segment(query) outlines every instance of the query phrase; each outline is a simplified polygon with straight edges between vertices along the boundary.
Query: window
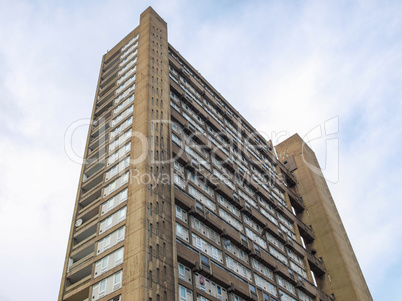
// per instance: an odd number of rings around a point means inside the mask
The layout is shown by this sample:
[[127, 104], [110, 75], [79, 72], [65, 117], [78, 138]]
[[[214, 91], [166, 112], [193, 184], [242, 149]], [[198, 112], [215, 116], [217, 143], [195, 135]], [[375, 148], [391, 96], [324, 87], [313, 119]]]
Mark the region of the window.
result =
[[127, 207], [122, 208], [119, 212], [119, 220], [124, 219], [126, 216]]
[[179, 207], [176, 204], [176, 217], [183, 221], [187, 222], [187, 213]]
[[[124, 237], [125, 228], [123, 227], [119, 229], [118, 232], [117, 237], [117, 241], [119, 241], [123, 239]], [[110, 241], [110, 236], [109, 239]]]
[[178, 268], [179, 266], [179, 278], [184, 279], [185, 279], [185, 270], [183, 265], [179, 263]]
[[107, 230], [110, 226], [111, 228], [112, 222], [112, 216], [109, 216], [106, 220], [106, 228]]
[[178, 145], [181, 146], [182, 142], [180, 138], [174, 134], [172, 134], [172, 141]]
[[209, 261], [208, 257], [207, 257], [203, 255], [199, 256], [201, 257], [201, 262], [203, 266], [208, 268], [209, 270]]
[[99, 294], [101, 294], [105, 292], [106, 290], [106, 279], [102, 280], [99, 284]]
[[106, 237], [105, 238], [104, 246], [105, 248], [109, 247], [111, 239], [111, 236], [109, 235]]
[[109, 260], [109, 256], [107, 256], [103, 258], [101, 264], [101, 270], [103, 270], [107, 269]]
[[[183, 227], [179, 224], [177, 222], [176, 227], [176, 232], [178, 237], [188, 240], [187, 234], [188, 230]], [[187, 235], [184, 235], [185, 234]]]
[[114, 285], [120, 284], [121, 280], [122, 273], [121, 271], [117, 273], [114, 275]]
[[186, 300], [186, 291], [184, 287], [182, 286], [180, 286], [180, 299], [184, 301]]
[[113, 207], [114, 203], [114, 198], [113, 198], [109, 200], [108, 205], [108, 210], [109, 210]]
[[115, 256], [116, 263], [119, 263], [123, 258], [123, 253], [124, 249], [122, 248], [120, 249], [116, 252], [116, 258]]
[[128, 158], [125, 158], [123, 162], [124, 162], [123, 165], [124, 163], [124, 168], [128, 167], [130, 162], [130, 157], [126, 157]]

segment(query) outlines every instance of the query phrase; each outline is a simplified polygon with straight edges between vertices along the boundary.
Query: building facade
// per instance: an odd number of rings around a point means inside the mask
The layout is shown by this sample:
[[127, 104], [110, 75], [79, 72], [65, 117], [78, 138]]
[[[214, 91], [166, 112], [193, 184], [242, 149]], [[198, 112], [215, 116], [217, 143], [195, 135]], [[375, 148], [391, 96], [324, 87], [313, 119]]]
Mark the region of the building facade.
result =
[[[281, 157], [276, 157], [271, 141], [266, 141], [168, 42], [166, 22], [150, 7], [140, 16], [140, 25], [103, 56], [81, 174], [60, 289], [58, 301], [178, 300], [182, 301], [253, 300], [293, 301], [372, 300], [371, 296], [322, 175], [312, 174], [299, 154], [304, 144], [297, 135], [276, 146]], [[314, 154], [309, 148], [306, 153], [319, 170]]]

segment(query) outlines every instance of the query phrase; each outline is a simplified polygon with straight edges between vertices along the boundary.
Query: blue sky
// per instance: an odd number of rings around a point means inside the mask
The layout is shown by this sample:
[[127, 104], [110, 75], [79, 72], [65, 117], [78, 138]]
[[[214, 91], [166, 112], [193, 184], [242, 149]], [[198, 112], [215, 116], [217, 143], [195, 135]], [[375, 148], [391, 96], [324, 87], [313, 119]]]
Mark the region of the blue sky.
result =
[[[169, 42], [207, 78], [236, 109], [276, 143], [296, 132], [303, 137], [329, 120], [336, 120], [340, 130], [333, 136], [339, 140], [339, 152], [327, 163], [326, 138], [316, 139], [312, 145], [329, 179], [335, 179], [329, 186], [373, 296], [375, 300], [395, 300], [402, 280], [402, 233], [400, 180], [402, 176], [400, 155], [402, 146], [402, 90], [402, 3], [398, 1], [239, 1], [33, 1], [2, 1], [0, 24], [0, 148], [0, 228], [1, 301], [38, 300], [55, 300], [58, 292], [80, 169], [80, 165], [69, 159], [64, 150], [64, 136], [69, 124], [90, 115], [102, 55], [139, 24], [139, 14], [150, 5], [168, 22]], [[87, 128], [81, 127], [73, 137], [73, 149], [79, 153], [83, 152]]]

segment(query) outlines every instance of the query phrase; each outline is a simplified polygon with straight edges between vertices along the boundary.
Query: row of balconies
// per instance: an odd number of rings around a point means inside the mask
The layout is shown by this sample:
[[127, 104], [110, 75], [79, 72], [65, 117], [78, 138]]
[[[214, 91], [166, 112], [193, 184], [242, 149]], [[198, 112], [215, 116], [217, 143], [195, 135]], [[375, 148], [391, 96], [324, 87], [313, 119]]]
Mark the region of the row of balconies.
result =
[[[231, 276], [229, 271], [223, 269], [211, 262], [208, 258], [206, 260], [205, 255], [202, 260], [200, 254], [194, 248], [188, 247], [183, 244], [178, 242], [176, 243], [177, 249], [178, 261], [181, 262], [187, 266], [192, 269], [193, 272], [196, 272], [213, 281], [219, 285], [226, 287], [231, 291], [244, 298], [250, 298], [250, 294], [249, 287], [247, 283], [242, 281], [238, 278]], [[193, 286], [184, 281], [179, 283], [194, 291], [199, 294], [204, 296], [209, 299], [211, 299], [211, 296], [203, 294], [200, 290], [196, 289], [195, 285]]]
[[[178, 121], [183, 126], [183, 130], [188, 132], [189, 134], [193, 134], [195, 139], [208, 150], [211, 150], [211, 144], [202, 134], [198, 134], [191, 130], [191, 125], [182, 117], [176, 111], [172, 111], [172, 118]], [[214, 153], [217, 152], [218, 156], [225, 159], [223, 164], [228, 168], [233, 171], [237, 172], [241, 174], [236, 164], [233, 163], [231, 159], [227, 158], [218, 148], [214, 149]], [[268, 193], [263, 193], [264, 189], [260, 188], [259, 184], [256, 183], [254, 179], [253, 181], [250, 176], [246, 174], [244, 177], [247, 183], [256, 191], [261, 190], [262, 194], [267, 198], [271, 198]], [[298, 205], [304, 209], [304, 206], [300, 198], [298, 197], [291, 191], [282, 185], [277, 184], [281, 190], [285, 190], [292, 194], [294, 201], [298, 203]], [[277, 181], [277, 179], [274, 180]]]
[[[230, 239], [234, 244], [248, 252], [249, 246], [244, 240], [241, 233], [224, 223], [222, 219], [211, 212], [205, 210], [203, 205], [197, 203], [200, 207], [199, 209], [195, 203], [193, 198], [183, 191], [175, 187], [175, 195], [176, 201], [180, 203], [189, 214], [195, 216], [204, 223], [219, 234]], [[322, 261], [318, 259], [312, 254], [302, 247], [299, 243], [288, 238], [280, 232], [278, 230], [277, 226], [273, 224], [252, 207], [250, 206], [246, 206], [245, 200], [240, 200], [241, 211], [249, 216], [264, 229], [263, 236], [266, 231], [273, 235], [289, 248], [300, 256], [305, 257], [308, 259], [311, 269], [319, 276], [325, 273], [325, 267]]]
[[[239, 277], [232, 277], [232, 272], [219, 264], [213, 262], [205, 256], [200, 254], [197, 250], [180, 242], [176, 242], [177, 248], [178, 261], [191, 268], [193, 272], [199, 273], [219, 285], [226, 288], [228, 292], [233, 292], [237, 295], [248, 300], [259, 300], [257, 296], [250, 290], [248, 282], [247, 282]], [[248, 255], [261, 262], [283, 278], [287, 280], [301, 290], [310, 295], [317, 296], [321, 298], [322, 292], [317, 289], [313, 284], [306, 280], [301, 280], [295, 276], [293, 272], [283, 265], [278, 263], [276, 259], [264, 251], [255, 249], [254, 244], [250, 244], [248, 251]], [[179, 283], [194, 291], [198, 294], [203, 295], [197, 290], [195, 286], [183, 281], [179, 281]], [[205, 297], [211, 299], [210, 295], [204, 295]], [[255, 285], [253, 282], [249, 284]]]
[[[103, 123], [102, 133], [99, 134], [100, 130], [93, 129], [90, 137], [89, 148], [90, 152], [86, 160], [87, 164], [83, 177], [82, 193], [85, 194], [94, 187], [96, 186], [103, 180], [102, 175], [102, 170], [104, 169], [106, 161], [105, 155], [106, 153], [106, 145], [109, 139], [109, 133], [107, 132], [109, 128], [109, 122], [107, 122], [106, 125]], [[115, 125], [118, 126], [118, 124]]]
[[[82, 191], [79, 203], [79, 209], [75, 225], [76, 230], [73, 237], [74, 244], [69, 259], [67, 274], [66, 292], [64, 298], [65, 301], [88, 301], [89, 289], [94, 281], [91, 281], [92, 265], [95, 259], [95, 239], [100, 238], [96, 236], [98, 224], [99, 212], [99, 203], [101, 200], [101, 195], [103, 179], [103, 170], [105, 166], [104, 154], [106, 149], [100, 147], [105, 144], [108, 139], [108, 134], [105, 134], [109, 127], [108, 119], [112, 116], [111, 107], [112, 109], [114, 98], [114, 88], [117, 77], [117, 73], [118, 65], [116, 64], [120, 59], [120, 51], [118, 51], [110, 58], [104, 62], [103, 72], [101, 80], [98, 101], [94, 116], [96, 120], [92, 123], [92, 132], [90, 136], [89, 149], [89, 153], [86, 160], [87, 164], [83, 177]], [[113, 299], [119, 300], [118, 291]]]
[[[286, 173], [286, 177], [289, 181], [289, 185], [279, 181], [278, 179], [275, 179], [275, 181], [278, 181], [278, 186], [282, 190], [287, 190], [287, 186], [294, 186], [296, 180], [293, 175], [290, 174], [283, 165], [281, 170]], [[175, 111], [172, 111], [172, 117], [183, 125], [185, 130], [190, 127], [185, 119], [181, 117], [179, 113]], [[292, 194], [293, 198], [297, 203], [296, 206], [301, 207], [302, 211], [304, 208], [303, 201], [290, 190], [289, 194]], [[213, 118], [207, 117], [206, 121], [207, 119], [212, 124], [215, 129], [219, 132], [221, 128], [220, 126]], [[196, 103], [193, 103], [192, 106], [194, 111], [202, 112], [202, 108]], [[250, 155], [244, 147], [242, 151], [245, 157], [250, 157]], [[271, 153], [270, 156], [271, 160], [277, 164], [281, 164], [280, 162], [272, 157]], [[261, 168], [257, 163], [256, 166], [262, 173], [267, 172]], [[189, 132], [191, 135], [196, 133], [190, 129]], [[231, 140], [228, 137], [225, 138], [229, 141]], [[174, 89], [174, 84], [172, 84], [172, 85]], [[238, 145], [235, 142], [234, 145]], [[204, 144], [208, 145], [209, 143]], [[176, 88], [178, 89], [178, 85]]]
[[[221, 115], [226, 117], [226, 119], [232, 123], [236, 127], [240, 129], [240, 133], [252, 143], [256, 145], [260, 144], [255, 140], [251, 134], [247, 134], [249, 130], [242, 125], [243, 124], [237, 121], [235, 122], [231, 116], [231, 114], [226, 113], [226, 111], [223, 107], [216, 106], [217, 109], [221, 111]], [[171, 85], [178, 93], [182, 99], [186, 99], [195, 111], [202, 112], [205, 110], [195, 102], [192, 101], [185, 97], [185, 94], [177, 83], [172, 80]], [[195, 85], [200, 92], [199, 93], [207, 99], [211, 103], [216, 102], [209, 97], [208, 98], [205, 89], [201, 87], [199, 83], [188, 76], [183, 72], [179, 72], [182, 76], [189, 80], [193, 86]], [[209, 117], [210, 114], [202, 113], [204, 116], [207, 115], [208, 117], [205, 118], [213, 127], [219, 131], [221, 128], [219, 124], [215, 121], [213, 117]], [[265, 149], [264, 147], [259, 150], [262, 151], [265, 156], [272, 160], [274, 163], [276, 160], [273, 154]], [[170, 63], [180, 70], [183, 70], [175, 61], [171, 59]], [[259, 137], [260, 141], [265, 141], [264, 137]], [[268, 147], [270, 149], [273, 147], [269, 144]], [[254, 133], [258, 136], [260, 134]]]
[[[226, 185], [221, 182], [209, 171], [193, 164], [191, 158], [181, 149], [177, 145], [173, 145], [173, 152], [179, 158], [180, 162], [188, 168], [196, 171], [198, 174], [203, 176], [206, 181], [220, 193], [233, 202], [234, 205], [240, 208], [246, 205], [243, 200], [243, 205], [239, 205], [239, 201], [237, 195], [232, 192]], [[278, 205], [277, 201], [270, 196], [268, 192], [256, 185], [254, 186], [252, 181], [250, 181], [249, 176], [245, 175], [246, 182], [248, 180], [250, 186], [254, 187], [254, 190], [266, 199], [268, 199], [276, 209], [286, 215], [289, 220], [295, 221], [298, 226], [300, 231], [304, 238], [308, 241], [314, 240], [314, 234], [311, 228], [307, 226], [299, 219], [294, 215], [288, 209]], [[264, 217], [257, 211], [250, 207], [251, 212], [253, 212], [249, 214], [254, 217], [259, 217], [256, 221], [261, 224], [264, 225], [267, 219]]]
[[[96, 106], [96, 110], [102, 106], [108, 101], [112, 98], [116, 96], [115, 90], [107, 90], [108, 93], [104, 93], [102, 96], [98, 96], [98, 100]], [[99, 116], [99, 114], [95, 115], [98, 116]]]
[[[68, 271], [66, 275], [67, 279], [65, 290], [64, 299], [66, 301], [84, 301], [88, 299], [90, 287], [99, 281], [99, 279], [95, 279], [92, 275], [94, 273], [93, 269], [93, 265], [98, 258], [94, 254], [95, 241], [88, 246], [85, 246], [85, 248], [77, 252], [73, 252], [69, 260], [70, 262]], [[119, 265], [103, 273], [106, 278], [122, 267]], [[121, 247], [121, 243], [109, 249], [108, 251], [102, 254], [102, 257], [114, 252]], [[121, 289], [113, 293], [109, 300], [113, 300], [121, 293]]]
[[[207, 99], [209, 103], [214, 104], [213, 106], [220, 111], [222, 115], [227, 116], [229, 120], [233, 122], [233, 119], [229, 113], [225, 113], [227, 109], [223, 108], [221, 104], [217, 102], [215, 105], [216, 96], [212, 95], [208, 96], [206, 92], [207, 88], [204, 88], [198, 80], [198, 79], [192, 78], [190, 74], [184, 70], [184, 69], [177, 61], [175, 57], [169, 57], [169, 63], [173, 69], [180, 71], [178, 73], [191, 83], [191, 84], [199, 93], [201, 95]], [[248, 136], [245, 134], [250, 131], [252, 127], [247, 121], [243, 120], [238, 122], [242, 132], [245, 132], [244, 136]], [[261, 141], [265, 141], [265, 139], [258, 133], [256, 133]], [[238, 113], [231, 105], [227, 103], [228, 107], [232, 108], [232, 111]], [[267, 145], [270, 150], [272, 150], [272, 146], [268, 141]], [[220, 93], [216, 91], [214, 92], [221, 97]], [[198, 72], [193, 70], [193, 74], [198, 74]], [[273, 154], [270, 154], [269, 157], [273, 158]], [[243, 123], [248, 124], [247, 126], [244, 126]], [[215, 88], [209, 87], [213, 90]]]
[[[73, 237], [74, 243], [70, 256], [68, 264], [67, 274], [66, 276], [68, 280], [66, 284], [65, 293], [65, 300], [81, 300], [82, 291], [87, 292], [90, 286], [94, 284], [97, 280], [92, 279], [93, 268], [93, 263], [98, 259], [95, 255], [95, 251], [96, 241], [111, 233], [109, 232], [103, 233], [97, 236], [99, 216], [99, 204], [82, 211], [77, 217], [77, 220], [75, 226], [78, 230], [75, 232]], [[122, 245], [118, 243], [102, 254], [102, 257], [117, 250]], [[111, 273], [115, 272], [116, 268], [114, 268], [109, 271], [105, 272], [106, 277]], [[120, 227], [121, 223], [115, 224], [116, 228]], [[122, 204], [119, 208], [126, 205]], [[86, 298], [88, 297], [88, 293], [86, 293]]]
[[[225, 140], [232, 141], [231, 137], [227, 137], [224, 131], [222, 131], [221, 125], [211, 116], [206, 112], [204, 110], [198, 103], [194, 102], [185, 96], [185, 93], [179, 85], [173, 81], [170, 82], [172, 88], [179, 94], [181, 99], [186, 99], [187, 104], [191, 107], [194, 112], [200, 113], [205, 121], [211, 126], [221, 135], [225, 136]], [[259, 150], [265, 153], [263, 154], [274, 162], [275, 162], [272, 153], [268, 152], [263, 148]], [[245, 136], [249, 139], [252, 139], [252, 141], [248, 140], [258, 146], [258, 142], [253, 139], [251, 135]], [[246, 131], [239, 122], [239, 124], [235, 125], [241, 128], [241, 132], [246, 133]], [[245, 148], [242, 150], [248, 154], [248, 152]], [[236, 141], [232, 142], [237, 145]], [[230, 117], [231, 119], [230, 115], [226, 115]], [[223, 111], [223, 115], [225, 115], [224, 113]]]
[[105, 72], [110, 69], [110, 67], [114, 65], [116, 62], [116, 61], [120, 60], [121, 50], [117, 50], [114, 54], [105, 61], [104, 60], [103, 67], [103, 72]]
[[[109, 90], [110, 89], [109, 87], [105, 90], [109, 83], [116, 79], [118, 77], [117, 70], [118, 68], [122, 66], [121, 64], [117, 64], [117, 62], [119, 62], [122, 57], [120, 56], [121, 52], [122, 51], [117, 51], [114, 55], [104, 62], [103, 66], [103, 71], [101, 79], [100, 86], [101, 90], [99, 94], [99, 98], [106, 94]], [[130, 50], [131, 52], [136, 48], [134, 48]]]
[[[103, 77], [100, 86], [95, 112], [95, 118], [99, 117], [104, 113], [108, 111], [113, 104], [113, 98], [116, 94], [116, 79], [120, 76], [117, 72], [119, 65], [117, 65]], [[116, 71], [112, 76], [112, 71]], [[127, 86], [125, 89], [129, 88]]]
[[[297, 219], [297, 223], [299, 227], [304, 229], [307, 233], [308, 234], [312, 233], [312, 230], [301, 222], [301, 221]], [[295, 178], [291, 175], [289, 173], [289, 176], [290, 180], [285, 182], [288, 185], [283, 185], [286, 187], [290, 186], [289, 187], [293, 186], [296, 182]], [[297, 198], [297, 201], [300, 201], [303, 206], [303, 208], [304, 210], [304, 206], [301, 199]], [[198, 104], [197, 105], [194, 101], [191, 106], [196, 107]], [[196, 212], [200, 212], [201, 211], [196, 208], [195, 207]], [[311, 235], [312, 238], [315, 238], [313, 237], [315, 236]], [[303, 254], [307, 253], [304, 251]], [[302, 248], [300, 245], [298, 246]], [[290, 195], [292, 193], [291, 191]], [[230, 165], [232, 164], [227, 164]], [[315, 258], [314, 255], [313, 257]], [[318, 258], [317, 260], [319, 261]], [[217, 128], [219, 128], [218, 126]], [[301, 249], [303, 250], [305, 249]], [[310, 255], [312, 255], [311, 253]], [[216, 121], [215, 122], [216, 124]]]

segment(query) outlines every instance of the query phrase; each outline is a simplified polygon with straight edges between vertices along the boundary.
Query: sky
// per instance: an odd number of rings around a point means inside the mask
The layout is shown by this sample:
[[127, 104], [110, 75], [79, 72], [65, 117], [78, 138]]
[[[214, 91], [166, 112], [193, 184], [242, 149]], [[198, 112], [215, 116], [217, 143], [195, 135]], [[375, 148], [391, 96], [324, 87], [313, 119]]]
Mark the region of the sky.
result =
[[0, 170], [0, 271], [0, 301], [42, 300], [56, 300], [58, 293], [81, 166], [66, 153], [66, 148], [82, 156], [88, 128], [84, 125], [78, 128], [65, 144], [65, 132], [75, 121], [90, 118], [102, 55], [138, 25], [140, 13], [151, 5], [168, 24], [169, 41], [246, 119], [275, 144], [296, 133], [308, 141], [318, 157], [336, 204], [374, 300], [396, 300], [402, 281], [402, 245], [401, 192], [402, 110], [402, 1], [234, 1], [134, 0], [42, 1], [0, 0]]

